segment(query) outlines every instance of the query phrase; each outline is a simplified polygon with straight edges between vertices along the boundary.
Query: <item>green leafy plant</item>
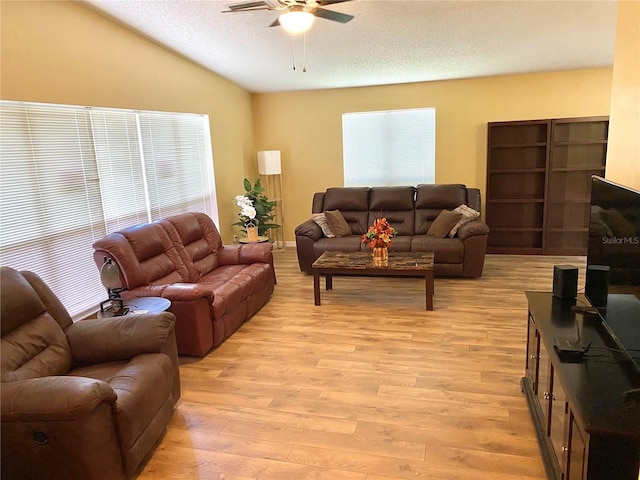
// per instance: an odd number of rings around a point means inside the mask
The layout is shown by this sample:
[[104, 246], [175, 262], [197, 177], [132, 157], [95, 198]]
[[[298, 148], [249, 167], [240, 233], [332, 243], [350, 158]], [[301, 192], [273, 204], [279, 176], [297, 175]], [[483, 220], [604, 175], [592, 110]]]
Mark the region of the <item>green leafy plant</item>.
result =
[[[232, 224], [245, 228], [249, 224], [258, 228], [258, 235], [265, 236], [268, 230], [281, 226], [273, 222], [275, 217], [273, 211], [276, 205], [276, 201], [269, 201], [267, 197], [264, 193], [265, 189], [261, 186], [259, 177], [253, 184], [245, 177], [244, 184], [245, 194], [236, 196], [237, 205], [243, 207], [239, 214], [240, 220]], [[252, 218], [242, 212], [247, 213], [246, 204], [247, 199], [251, 202], [251, 206], [255, 209], [255, 216]]]

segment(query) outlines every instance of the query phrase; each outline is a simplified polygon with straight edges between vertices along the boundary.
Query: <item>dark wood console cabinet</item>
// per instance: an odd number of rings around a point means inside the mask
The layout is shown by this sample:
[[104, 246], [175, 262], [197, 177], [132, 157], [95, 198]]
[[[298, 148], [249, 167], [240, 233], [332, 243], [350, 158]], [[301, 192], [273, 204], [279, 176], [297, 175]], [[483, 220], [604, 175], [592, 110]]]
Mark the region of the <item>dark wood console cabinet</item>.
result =
[[[527, 350], [525, 372], [520, 384], [528, 402], [548, 478], [554, 480], [640, 480], [640, 398], [627, 400], [623, 392], [640, 387], [640, 372], [619, 349], [599, 317], [574, 312], [572, 307], [589, 305], [582, 294], [575, 300], [560, 300], [545, 292], [526, 292], [528, 306]], [[590, 344], [589, 349], [579, 362], [561, 361], [553, 345], [555, 338], [577, 339], [579, 334], [583, 345]]]

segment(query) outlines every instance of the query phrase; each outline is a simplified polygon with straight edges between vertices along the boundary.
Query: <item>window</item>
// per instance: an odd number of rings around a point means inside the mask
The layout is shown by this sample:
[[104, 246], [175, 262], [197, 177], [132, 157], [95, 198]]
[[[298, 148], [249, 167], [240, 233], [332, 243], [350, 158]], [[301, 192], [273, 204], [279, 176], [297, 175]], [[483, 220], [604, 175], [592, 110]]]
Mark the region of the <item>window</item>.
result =
[[201, 115], [0, 101], [0, 263], [18, 269], [35, 271], [50, 286], [74, 318], [81, 317], [94, 310], [106, 293], [100, 282], [91, 245], [108, 233], [130, 226], [189, 211], [205, 212], [218, 223], [208, 117]]
[[343, 134], [344, 186], [380, 186], [431, 184], [435, 182], [435, 108], [415, 109], [342, 114]]

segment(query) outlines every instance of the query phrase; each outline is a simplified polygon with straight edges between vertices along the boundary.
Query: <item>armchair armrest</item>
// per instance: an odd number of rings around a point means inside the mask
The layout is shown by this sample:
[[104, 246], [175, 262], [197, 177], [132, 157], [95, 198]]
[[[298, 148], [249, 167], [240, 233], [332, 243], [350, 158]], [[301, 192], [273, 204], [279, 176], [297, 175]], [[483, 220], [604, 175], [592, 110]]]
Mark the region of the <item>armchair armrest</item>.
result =
[[26, 422], [39, 422], [72, 420], [80, 418], [93, 409], [102, 402], [112, 404], [116, 401], [117, 395], [109, 385], [103, 381], [89, 378], [69, 376], [49, 376], [11, 382], [3, 383], [0, 393], [1, 422], [15, 421]]
[[460, 239], [464, 241], [466, 239], [473, 236], [488, 235], [489, 231], [489, 227], [482, 221], [477, 219], [469, 222], [461, 226], [457, 233]]
[[296, 227], [295, 232], [295, 236], [305, 236], [310, 238], [314, 241], [318, 240], [324, 236], [322, 230], [318, 224], [311, 219], [310, 219]]
[[173, 331], [175, 323], [175, 316], [171, 313], [165, 312], [160, 314], [138, 315], [133, 315], [111, 318], [84, 320], [75, 323], [65, 330], [75, 364], [86, 364], [128, 359], [139, 354], [161, 352], [169, 337]]

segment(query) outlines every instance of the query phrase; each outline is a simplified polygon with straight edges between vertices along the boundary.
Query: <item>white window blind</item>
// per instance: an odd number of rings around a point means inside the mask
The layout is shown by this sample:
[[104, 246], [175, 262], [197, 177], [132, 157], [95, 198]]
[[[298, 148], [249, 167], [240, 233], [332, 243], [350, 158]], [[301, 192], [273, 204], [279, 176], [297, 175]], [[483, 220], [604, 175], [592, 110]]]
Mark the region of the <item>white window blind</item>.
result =
[[343, 134], [343, 162], [345, 186], [375, 186], [414, 185], [435, 182], [435, 108], [415, 109], [342, 114]]
[[208, 121], [206, 116], [198, 115], [0, 101], [0, 264], [23, 270], [30, 270], [40, 275], [76, 319], [94, 310], [106, 293], [100, 282], [91, 244], [108, 233], [129, 226], [188, 211], [205, 212], [218, 222]]
[[150, 221], [142, 161], [140, 150], [136, 112], [121, 110], [91, 109], [90, 113], [96, 157], [100, 180], [102, 202], [104, 210], [104, 219], [107, 231], [112, 232], [128, 226]]
[[161, 218], [187, 211], [203, 211], [211, 216], [212, 194], [214, 188], [212, 184], [212, 162], [200, 160], [208, 157], [204, 132], [201, 127], [202, 119], [191, 115], [176, 115], [169, 116], [151, 112], [140, 113], [140, 123], [144, 160], [146, 167], [151, 217]]

